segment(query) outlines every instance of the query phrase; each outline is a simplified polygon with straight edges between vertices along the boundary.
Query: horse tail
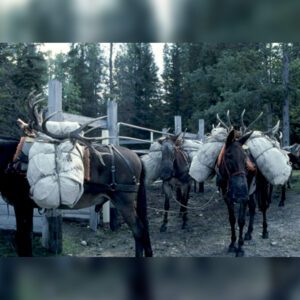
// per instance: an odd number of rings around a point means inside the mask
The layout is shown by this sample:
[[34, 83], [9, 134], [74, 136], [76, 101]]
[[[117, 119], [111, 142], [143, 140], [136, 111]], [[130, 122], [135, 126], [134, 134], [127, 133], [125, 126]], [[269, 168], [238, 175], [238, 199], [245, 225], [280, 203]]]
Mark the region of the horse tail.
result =
[[147, 215], [147, 199], [146, 195], [145, 168], [142, 162], [142, 168], [140, 176], [140, 183], [138, 191], [137, 200], [137, 214], [141, 221], [143, 226], [143, 237], [142, 237], [145, 256], [148, 257], [154, 256], [153, 255], [151, 244], [149, 231], [149, 227]]
[[149, 228], [147, 214], [147, 197], [146, 193], [145, 172], [145, 168], [143, 164], [142, 163], [142, 168], [140, 176], [140, 181], [137, 198], [137, 214], [141, 220], [144, 226], [148, 233]]

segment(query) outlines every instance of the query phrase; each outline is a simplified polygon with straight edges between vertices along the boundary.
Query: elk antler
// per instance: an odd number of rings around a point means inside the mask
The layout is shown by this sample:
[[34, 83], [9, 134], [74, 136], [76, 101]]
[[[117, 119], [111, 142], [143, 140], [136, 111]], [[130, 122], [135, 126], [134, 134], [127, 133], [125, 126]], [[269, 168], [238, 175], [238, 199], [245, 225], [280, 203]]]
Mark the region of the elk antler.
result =
[[243, 119], [243, 118], [245, 111], [245, 109], [242, 113], [241, 117], [241, 121], [242, 125], [243, 133], [246, 133], [249, 128], [262, 117], [263, 113], [263, 112], [260, 113], [254, 121], [247, 126], [245, 126]]
[[230, 112], [228, 109], [227, 114], [227, 119], [229, 126], [229, 130], [233, 129], [233, 128], [230, 117]]
[[246, 110], [244, 109], [241, 115], [241, 130], [242, 134], [246, 132], [246, 127], [244, 123], [244, 118], [243, 120], [244, 116], [244, 115], [246, 111]]
[[272, 137], [274, 137], [277, 133], [279, 129], [280, 125], [280, 121], [279, 119], [275, 126], [267, 131], [263, 132], [264, 134], [269, 135]]
[[[88, 137], [79, 134], [85, 129], [92, 123], [101, 119], [106, 118], [106, 116], [99, 117], [92, 120], [83, 124], [77, 129], [69, 133], [63, 134], [62, 135], [51, 133], [47, 128], [47, 123], [52, 117], [59, 112], [54, 112], [44, 119], [43, 116], [43, 110], [39, 111], [38, 108], [38, 104], [43, 101], [42, 94], [36, 94], [36, 91], [32, 90], [29, 94], [27, 98], [27, 103], [30, 116], [31, 120], [30, 119], [29, 127], [35, 130], [45, 134], [57, 140], [73, 139], [80, 141], [85, 144], [94, 141], [100, 141], [107, 138], [101, 137]], [[87, 131], [89, 132], [100, 127], [95, 127]]]
[[[67, 140], [65, 139], [77, 140], [85, 144], [89, 144], [91, 142], [96, 141], [100, 141], [108, 138], [106, 137], [87, 137], [83, 134], [81, 134], [84, 130], [85, 129], [91, 124], [106, 117], [107, 116], [102, 116], [94, 119], [83, 124], [78, 128], [68, 133], [62, 134], [55, 134], [50, 132], [47, 128], [47, 121], [53, 117], [54, 115], [58, 113], [59, 112], [56, 112], [51, 114], [43, 121], [41, 126], [42, 130], [41, 132], [44, 133], [50, 137], [55, 139], [58, 140]], [[93, 128], [93, 130], [95, 129], [97, 128]], [[90, 129], [89, 132], [91, 131]]]
[[223, 122], [219, 116], [218, 112], [216, 115], [216, 116], [219, 122], [229, 131], [229, 127], [227, 126], [225, 122]]
[[43, 111], [38, 112], [38, 104], [43, 101], [44, 101], [44, 98], [42, 97], [42, 93], [36, 94], [36, 91], [34, 90], [30, 92], [27, 98], [27, 104], [30, 117], [29, 128], [34, 129], [38, 131], [41, 130], [41, 125], [43, 118], [42, 113], [43, 115]]

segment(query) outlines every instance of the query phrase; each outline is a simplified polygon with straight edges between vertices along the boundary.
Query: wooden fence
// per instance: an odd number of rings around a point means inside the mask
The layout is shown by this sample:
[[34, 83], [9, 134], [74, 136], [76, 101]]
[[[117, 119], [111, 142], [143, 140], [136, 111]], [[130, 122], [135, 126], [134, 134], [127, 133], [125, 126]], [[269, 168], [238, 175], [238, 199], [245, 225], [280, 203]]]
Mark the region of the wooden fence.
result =
[[[155, 133], [161, 135], [165, 133], [165, 130], [160, 131], [125, 123], [118, 122], [118, 106], [116, 101], [108, 101], [107, 106], [107, 118], [103, 120], [98, 120], [89, 126], [102, 128], [102, 136], [107, 137], [107, 143], [118, 145], [138, 144], [143, 143], [149, 144], [153, 142]], [[42, 232], [43, 236], [43, 245], [47, 248], [52, 248], [51, 250], [57, 253], [57, 248], [61, 248], [61, 240], [54, 243], [50, 241], [55, 236], [58, 240], [61, 235], [61, 218], [75, 218], [89, 220], [91, 229], [96, 230], [100, 219], [99, 214], [95, 213], [94, 207], [78, 210], [66, 210], [62, 211], [54, 210], [47, 210], [46, 215], [40, 215], [36, 209], [34, 213], [34, 232]], [[60, 82], [56, 80], [49, 81], [48, 102], [48, 113], [59, 112], [53, 118], [53, 120], [62, 121], [73, 121], [82, 124], [94, 119], [91, 118], [62, 112], [62, 86]], [[12, 207], [7, 208], [6, 203], [0, 198], [0, 229], [15, 229], [15, 219]], [[143, 130], [149, 132], [149, 140], [143, 140], [133, 137], [119, 136], [121, 126], [134, 128], [138, 130]], [[199, 120], [199, 129], [197, 134], [185, 133], [185, 138], [204, 140], [204, 120]], [[110, 223], [109, 212], [111, 208], [109, 202], [103, 206], [103, 223]], [[182, 121], [181, 116], [174, 116], [174, 122], [175, 134], [182, 132]], [[58, 228], [58, 232], [54, 234], [48, 231], [52, 227]], [[57, 222], [56, 226], [49, 226], [49, 220]], [[146, 153], [149, 146], [144, 150], [135, 150], [139, 153]]]

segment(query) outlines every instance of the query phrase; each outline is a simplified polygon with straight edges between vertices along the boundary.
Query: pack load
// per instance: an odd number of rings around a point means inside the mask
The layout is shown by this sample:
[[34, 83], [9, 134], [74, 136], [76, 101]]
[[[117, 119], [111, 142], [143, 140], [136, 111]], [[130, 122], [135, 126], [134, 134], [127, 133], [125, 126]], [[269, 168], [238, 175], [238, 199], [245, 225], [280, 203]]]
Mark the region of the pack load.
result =
[[207, 138], [204, 144], [199, 148], [198, 152], [194, 156], [191, 164], [189, 173], [192, 178], [199, 182], [203, 182], [209, 178], [214, 172], [215, 168], [215, 164], [221, 150], [226, 140], [228, 134], [226, 129], [221, 127], [216, 127], [211, 131], [211, 135]]
[[[160, 143], [159, 142], [155, 142], [153, 143], [152, 143], [148, 154], [142, 156], [142, 160], [146, 170], [146, 183], [149, 184], [153, 183], [155, 181], [159, 178], [160, 174], [161, 163], [162, 157], [162, 147]], [[189, 160], [192, 161], [193, 157], [195, 156], [197, 152], [202, 146], [202, 142], [184, 139], [181, 145], [182, 150], [186, 152], [189, 156]]]
[[277, 141], [270, 138], [259, 131], [254, 131], [250, 137], [245, 144], [249, 147], [250, 152], [253, 157], [256, 164], [259, 169], [268, 181], [270, 183], [273, 185], [282, 185], [286, 183], [291, 175], [292, 169], [289, 162], [289, 158], [286, 151], [280, 149], [279, 143]]
[[[29, 160], [27, 174], [27, 178], [30, 185], [30, 190], [31, 196], [38, 206], [45, 208], [57, 208], [62, 205], [70, 208], [74, 207], [83, 194], [84, 174], [83, 154], [84, 148], [77, 143], [75, 145], [70, 141], [58, 142], [45, 135], [41, 134], [35, 141], [29, 152]], [[47, 121], [47, 129], [52, 133], [62, 135], [79, 128], [79, 124], [74, 122], [59, 122]]]

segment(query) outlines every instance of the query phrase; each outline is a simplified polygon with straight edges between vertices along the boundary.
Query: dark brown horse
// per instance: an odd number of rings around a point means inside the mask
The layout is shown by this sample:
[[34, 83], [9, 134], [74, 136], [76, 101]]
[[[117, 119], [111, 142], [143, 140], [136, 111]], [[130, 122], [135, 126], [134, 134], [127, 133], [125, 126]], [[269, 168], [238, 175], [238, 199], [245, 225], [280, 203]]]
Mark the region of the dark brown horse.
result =
[[[253, 224], [255, 212], [255, 199], [263, 215], [263, 229], [262, 238], [268, 238], [267, 224], [266, 217], [266, 212], [269, 205], [271, 192], [271, 186], [259, 170], [251, 171], [252, 168], [249, 165], [249, 159], [242, 147], [249, 137], [251, 136], [252, 132], [248, 133], [237, 139], [237, 132], [233, 129], [229, 134], [225, 144], [224, 152], [219, 169], [219, 174], [221, 178], [219, 181], [223, 196], [228, 208], [229, 216], [229, 220], [231, 227], [231, 242], [229, 246], [229, 252], [235, 251], [237, 256], [241, 256], [245, 253], [242, 248], [244, 240], [250, 240], [253, 229]], [[239, 212], [238, 221], [239, 229], [238, 248], [235, 247], [236, 240], [235, 227], [236, 220], [234, 210], [234, 203], [239, 204]], [[243, 228], [245, 224], [245, 214], [247, 204], [249, 207], [249, 213], [250, 217], [248, 229], [245, 235], [245, 239], [243, 236]], [[253, 179], [254, 178], [256, 185], [255, 192], [249, 196], [249, 186]]]
[[[31, 126], [37, 133], [42, 132], [53, 138], [55, 143], [59, 143], [66, 139], [70, 139], [74, 142], [78, 141], [86, 145], [90, 148], [90, 180], [84, 184], [84, 194], [75, 206], [74, 209], [103, 204], [110, 199], [115, 206], [119, 211], [130, 228], [133, 234], [135, 242], [135, 256], [152, 256], [152, 252], [148, 226], [146, 195], [144, 179], [145, 178], [144, 169], [140, 159], [136, 154], [129, 149], [117, 146], [107, 145], [108, 146], [93, 142], [96, 140], [85, 137], [81, 132], [86, 128], [87, 124], [83, 125], [76, 130], [65, 135], [59, 135], [53, 134], [47, 130], [47, 124], [48, 118], [41, 122], [41, 117], [36, 108], [38, 101], [31, 104], [32, 121]], [[7, 139], [0, 139], [0, 191], [8, 203], [14, 206], [17, 223], [17, 231], [16, 238], [18, 255], [23, 256], [32, 256], [31, 240], [33, 209], [37, 205], [29, 198], [29, 185], [25, 176], [16, 171], [11, 167], [7, 167], [13, 162], [13, 158], [19, 141]]]
[[180, 209], [180, 213], [182, 216], [183, 223], [182, 224], [182, 229], [185, 229], [187, 225], [187, 206], [189, 195], [191, 182], [191, 178], [189, 174], [190, 161], [187, 153], [183, 150], [182, 146], [183, 140], [178, 136], [173, 136], [169, 135], [169, 136], [159, 139], [162, 146], [162, 156], [160, 176], [163, 182], [163, 189], [165, 196], [165, 200], [164, 207], [165, 211], [163, 220], [163, 224], [161, 226], [160, 231], [164, 233], [167, 229], [168, 217], [168, 211], [170, 207], [170, 199], [176, 199], [181, 204]]

